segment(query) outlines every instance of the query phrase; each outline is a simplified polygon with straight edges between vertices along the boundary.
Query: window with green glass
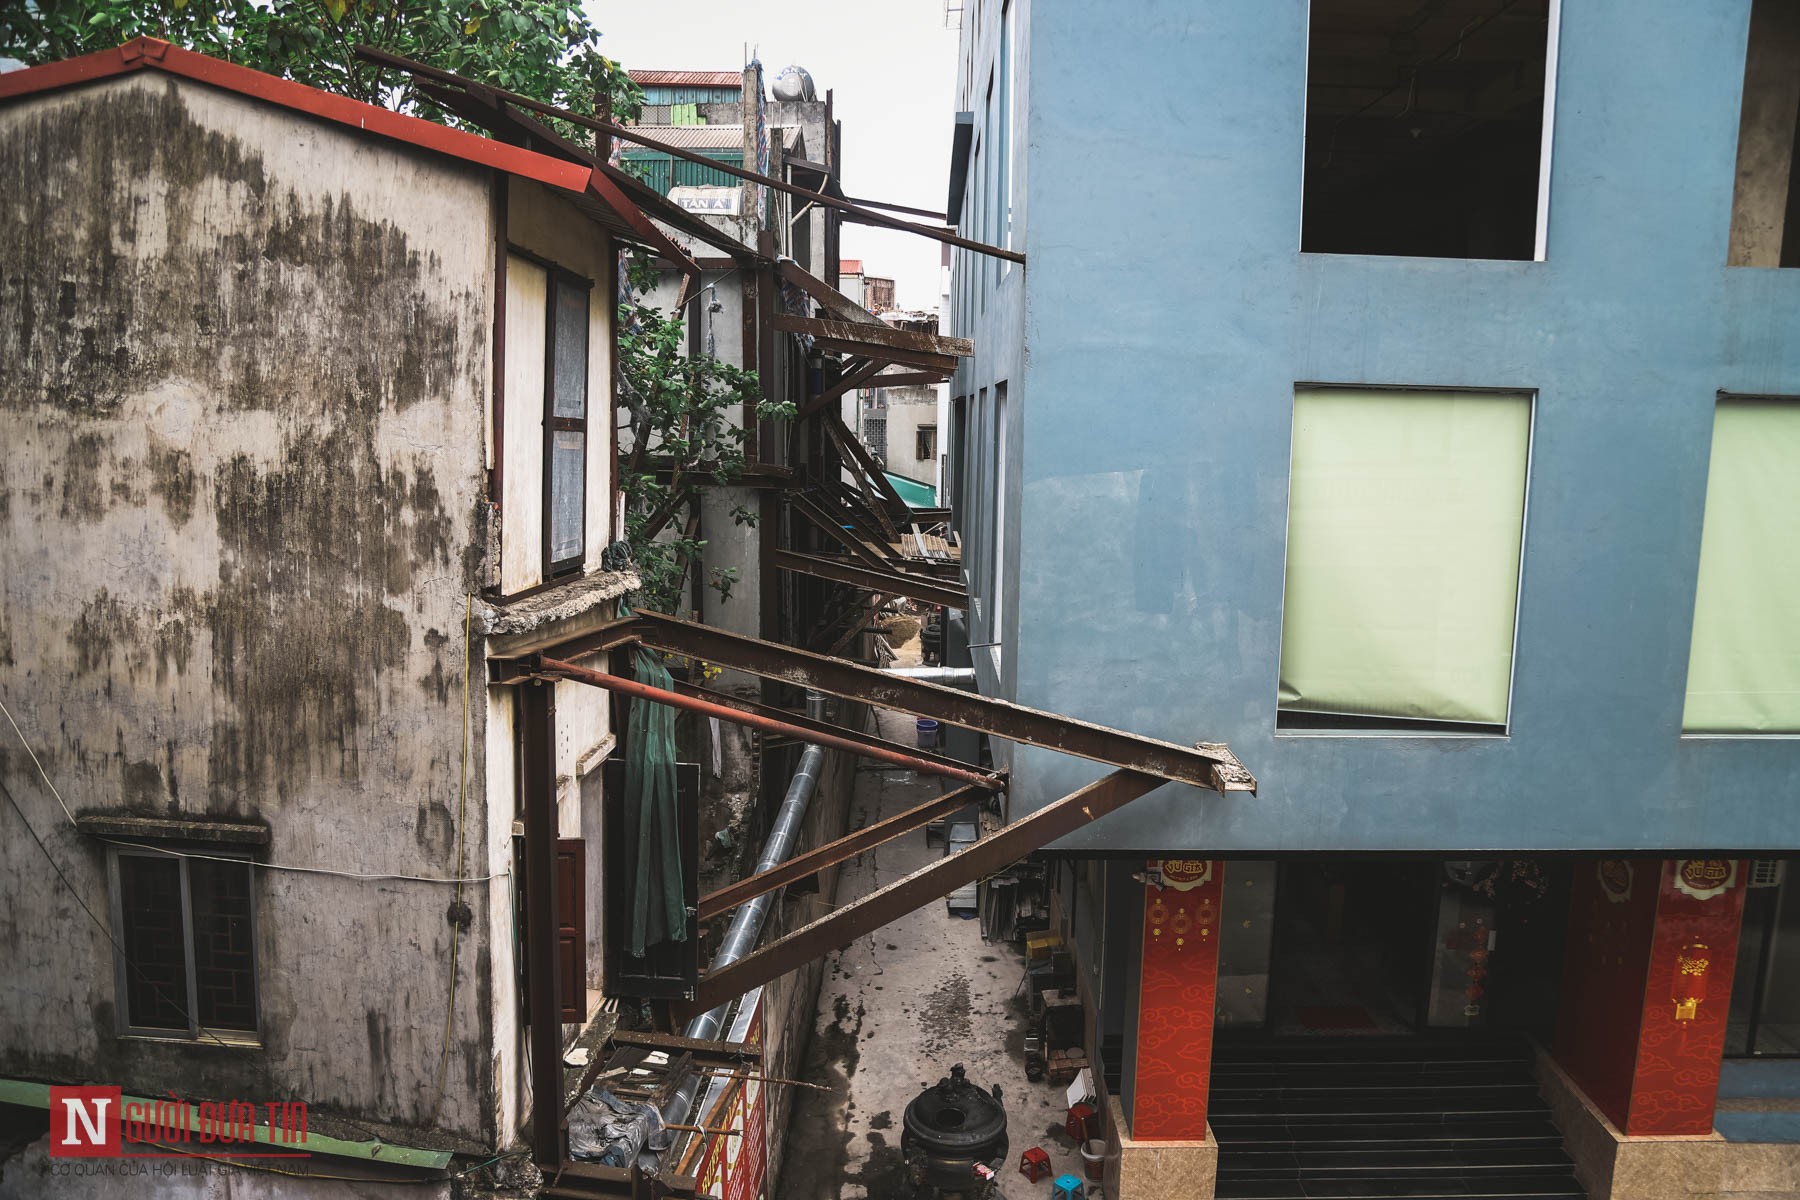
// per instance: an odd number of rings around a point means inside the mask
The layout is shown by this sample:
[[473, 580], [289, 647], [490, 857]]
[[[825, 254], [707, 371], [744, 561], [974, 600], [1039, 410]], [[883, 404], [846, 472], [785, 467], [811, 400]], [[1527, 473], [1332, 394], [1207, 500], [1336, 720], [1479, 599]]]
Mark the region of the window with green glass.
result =
[[1800, 553], [1800, 399], [1722, 398], [1715, 413], [1683, 721], [1684, 733], [1800, 733]]
[[1508, 715], [1531, 423], [1531, 397], [1526, 393], [1320, 387], [1295, 390], [1279, 702], [1281, 727], [1425, 723], [1504, 728]]

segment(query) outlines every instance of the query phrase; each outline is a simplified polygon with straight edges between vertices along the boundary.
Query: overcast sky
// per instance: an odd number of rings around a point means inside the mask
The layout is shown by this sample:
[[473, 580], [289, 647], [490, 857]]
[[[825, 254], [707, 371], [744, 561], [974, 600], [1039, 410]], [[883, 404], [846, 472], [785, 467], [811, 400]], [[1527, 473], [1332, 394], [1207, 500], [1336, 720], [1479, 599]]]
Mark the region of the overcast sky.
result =
[[[739, 70], [748, 52], [761, 58], [767, 83], [785, 66], [796, 63], [810, 71], [820, 96], [833, 89], [835, 115], [843, 125], [842, 185], [848, 195], [943, 211], [948, 184], [948, 157], [953, 119], [957, 32], [945, 27], [944, 0], [685, 0], [678, 4], [586, 0], [586, 8], [602, 35], [602, 51], [631, 69]], [[868, 273], [896, 278], [897, 304], [909, 308], [935, 308], [939, 302], [940, 243], [913, 235], [846, 223], [842, 227], [841, 256], [864, 259]]]

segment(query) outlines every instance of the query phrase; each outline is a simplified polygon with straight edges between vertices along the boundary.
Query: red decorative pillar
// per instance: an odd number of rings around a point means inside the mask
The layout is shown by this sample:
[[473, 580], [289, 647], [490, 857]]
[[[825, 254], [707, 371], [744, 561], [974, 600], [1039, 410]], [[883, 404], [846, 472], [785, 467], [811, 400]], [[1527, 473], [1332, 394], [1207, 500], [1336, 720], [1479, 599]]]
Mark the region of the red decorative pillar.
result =
[[1130, 1135], [1134, 1140], [1203, 1141], [1206, 1137], [1224, 863], [1218, 860], [1150, 860], [1151, 878], [1161, 877], [1162, 888], [1146, 887], [1133, 1098]]
[[1556, 1039], [1556, 1058], [1606, 1116], [1627, 1135], [1704, 1135], [1711, 1132], [1744, 895], [1740, 861], [1720, 859], [1608, 860], [1578, 868], [1571, 897], [1570, 926]]

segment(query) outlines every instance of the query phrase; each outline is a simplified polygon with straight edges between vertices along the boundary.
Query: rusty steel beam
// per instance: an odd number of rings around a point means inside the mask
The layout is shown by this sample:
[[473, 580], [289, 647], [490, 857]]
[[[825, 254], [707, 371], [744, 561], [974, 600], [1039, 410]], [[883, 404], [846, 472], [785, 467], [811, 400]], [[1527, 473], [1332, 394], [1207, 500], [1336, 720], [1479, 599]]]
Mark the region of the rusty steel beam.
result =
[[912, 215], [930, 218], [940, 221], [948, 221], [945, 213], [886, 202], [874, 201], [845, 195], [842, 198], [851, 203], [870, 208], [875, 208], [906, 213]]
[[875, 326], [857, 322], [801, 317], [778, 313], [774, 320], [774, 327], [779, 330], [839, 341], [852, 341], [880, 347], [916, 353], [969, 357], [974, 353], [973, 342], [968, 339], [901, 329], [883, 323]]
[[[895, 741], [811, 718], [802, 714], [761, 704], [751, 700], [719, 692], [676, 679], [674, 688], [683, 695], [723, 705], [747, 714], [760, 716], [799, 727], [814, 733], [831, 735], [854, 741], [859, 745], [914, 757], [952, 768], [963, 768], [965, 764], [930, 751], [910, 747]], [[989, 790], [1001, 790], [1005, 787], [1003, 777], [997, 773], [987, 777], [984, 786]]]
[[562, 1105], [562, 1029], [559, 984], [558, 918], [556, 908], [556, 840], [557, 836], [554, 687], [534, 681], [516, 692], [521, 733], [520, 774], [524, 828], [524, 888], [527, 961], [529, 1043], [532, 1054], [531, 1079], [534, 1099], [531, 1123], [532, 1161], [548, 1172], [566, 1159]]
[[1212, 790], [1255, 792], [1255, 780], [1221, 744], [1207, 744], [1209, 748], [1188, 747], [1045, 712], [998, 699], [893, 675], [838, 659], [642, 610], [635, 615], [642, 624], [641, 641], [652, 647], [839, 696], [972, 729], [998, 737]]
[[855, 301], [806, 270], [793, 260], [785, 257], [777, 260], [776, 270], [785, 280], [802, 289], [835, 318], [863, 325], [884, 325], [880, 318]]
[[1023, 264], [1026, 260], [1022, 253], [960, 237], [952, 228], [925, 225], [888, 216], [832, 196], [806, 189], [768, 175], [708, 158], [693, 151], [645, 136], [640, 128], [620, 126], [608, 120], [551, 105], [520, 94], [489, 86], [452, 72], [360, 44], [353, 49], [357, 57], [369, 62], [404, 71], [420, 77], [469, 89], [484, 89], [498, 98], [523, 109], [562, 120], [709, 167], [729, 175], [845, 212], [847, 217], [864, 223], [914, 233], [979, 253]]
[[[883, 346], [878, 348], [881, 354], [893, 363], [940, 371], [950, 375], [958, 366], [957, 356]], [[872, 352], [871, 344], [861, 339], [851, 340], [833, 337], [814, 337], [814, 347], [828, 353], [867, 355]]]
[[882, 888], [843, 905], [827, 915], [700, 979], [692, 1008], [701, 1012], [790, 972], [966, 884], [981, 879], [1163, 785], [1161, 778], [1121, 769], [979, 839], [967, 849], [936, 861]]
[[967, 786], [943, 794], [923, 804], [849, 834], [782, 863], [770, 870], [749, 876], [699, 898], [696, 918], [702, 921], [743, 904], [759, 896], [815, 874], [967, 805], [981, 797], [978, 789]]
[[937, 580], [870, 568], [845, 561], [778, 549], [773, 552], [773, 559], [780, 568], [885, 594], [902, 596], [925, 603], [958, 609], [967, 608], [968, 596], [964, 589]]
[[866, 541], [844, 527], [844, 521], [833, 517], [830, 513], [810, 497], [801, 492], [793, 492], [788, 498], [794, 509], [820, 530], [841, 544], [854, 556], [874, 569], [891, 569], [891, 563], [875, 549], [875, 544]]
[[946, 381], [953, 372], [946, 372], [922, 370], [892, 374], [878, 374], [865, 385], [875, 389], [882, 389], [921, 385], [932, 385]]
[[840, 452], [850, 457], [857, 466], [853, 472], [864, 485], [879, 493], [883, 506], [871, 506], [895, 542], [900, 537], [894, 520], [908, 520], [911, 511], [886, 475], [857, 437], [845, 425], [839, 413], [827, 409], [823, 414], [824, 427], [838, 445]]
[[516, 648], [502, 640], [503, 649], [498, 649], [488, 655], [490, 683], [499, 684], [517, 683], [531, 676], [528, 661], [532, 656], [545, 651], [554, 652], [558, 658], [573, 660], [634, 644], [638, 641], [642, 629], [635, 617], [622, 617], [609, 621], [595, 629], [558, 641], [537, 637], [525, 639]]
[[853, 389], [860, 387], [888, 365], [886, 361], [878, 359], [861, 360], [841, 376], [837, 382], [826, 388], [797, 411], [793, 420], [797, 422], [804, 420]]
[[869, 744], [837, 732], [821, 732], [784, 719], [776, 719], [605, 673], [583, 668], [564, 660], [544, 656], [536, 662], [533, 674], [567, 679], [642, 699], [648, 700], [826, 747], [991, 789], [999, 785], [995, 780], [976, 771]]

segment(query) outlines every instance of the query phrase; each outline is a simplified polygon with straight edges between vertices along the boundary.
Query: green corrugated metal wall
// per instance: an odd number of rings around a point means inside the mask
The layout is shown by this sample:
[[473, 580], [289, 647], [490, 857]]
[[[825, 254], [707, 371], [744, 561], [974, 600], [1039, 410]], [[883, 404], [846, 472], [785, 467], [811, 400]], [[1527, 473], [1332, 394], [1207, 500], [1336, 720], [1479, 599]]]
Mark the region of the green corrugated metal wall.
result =
[[[651, 150], [625, 150], [621, 156], [628, 169], [665, 196], [673, 186], [736, 186], [740, 181], [726, 173], [701, 164], [680, 159]], [[741, 166], [743, 159], [741, 150], [697, 151], [705, 157], [732, 166]]]

